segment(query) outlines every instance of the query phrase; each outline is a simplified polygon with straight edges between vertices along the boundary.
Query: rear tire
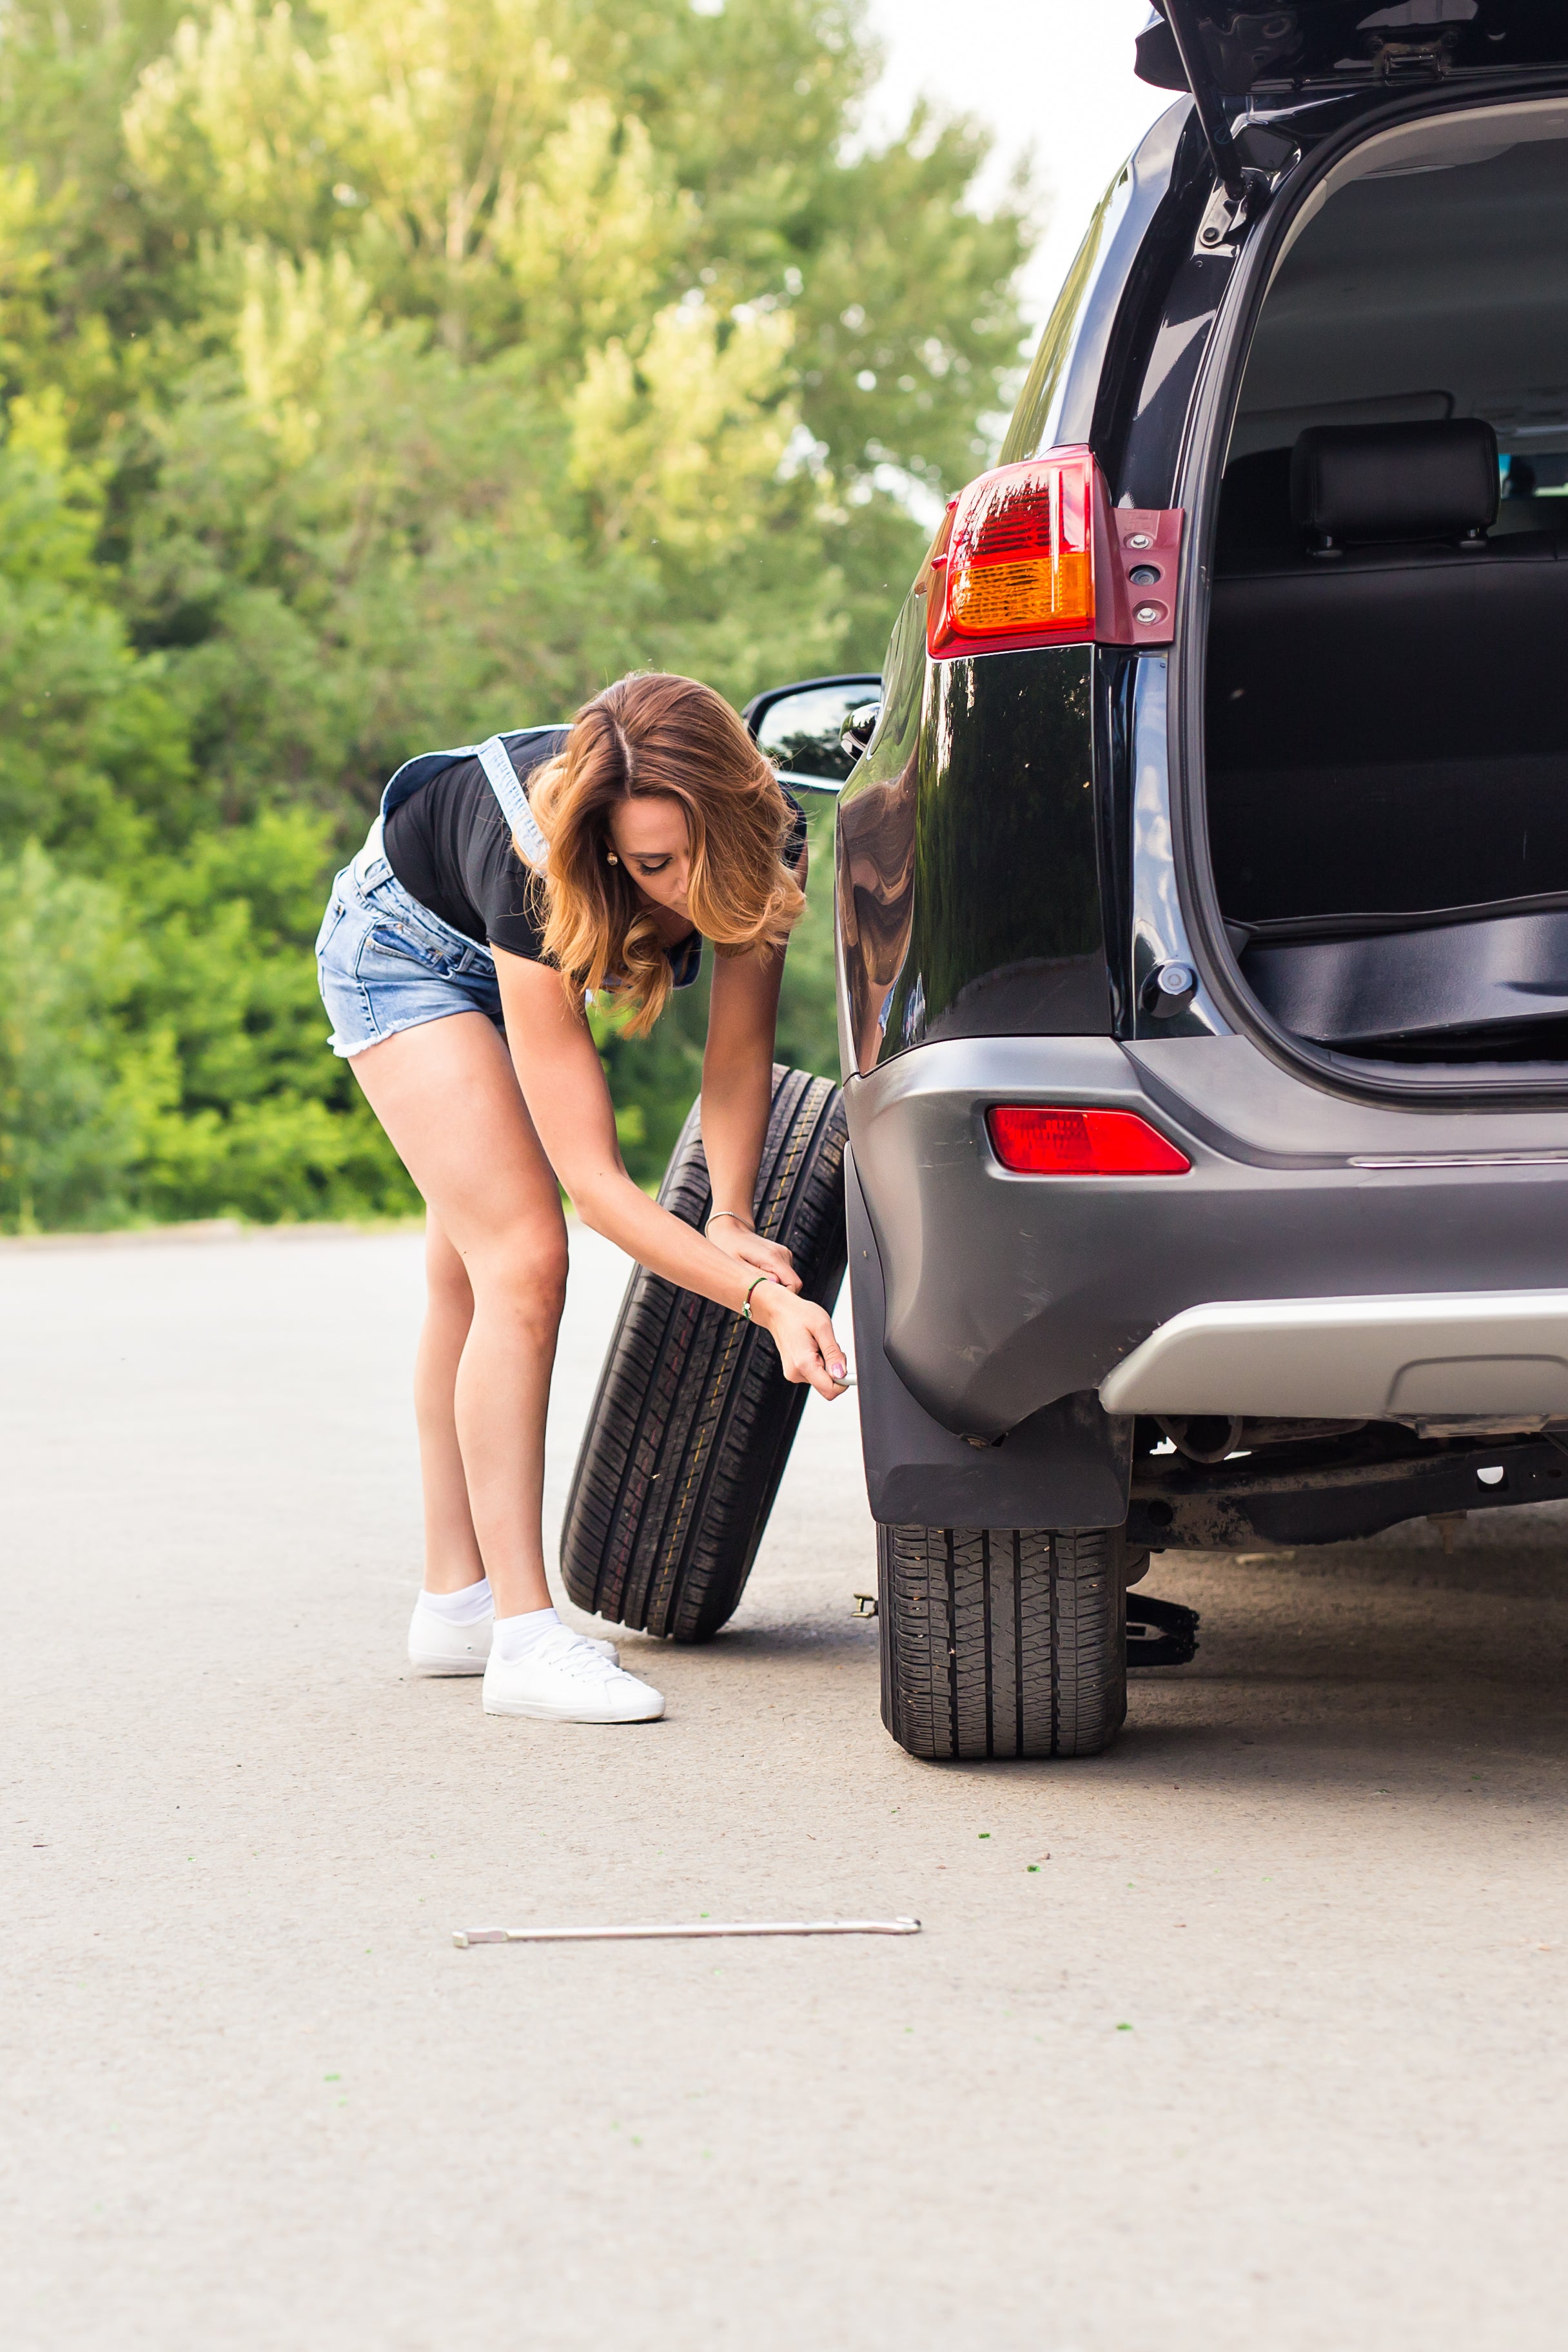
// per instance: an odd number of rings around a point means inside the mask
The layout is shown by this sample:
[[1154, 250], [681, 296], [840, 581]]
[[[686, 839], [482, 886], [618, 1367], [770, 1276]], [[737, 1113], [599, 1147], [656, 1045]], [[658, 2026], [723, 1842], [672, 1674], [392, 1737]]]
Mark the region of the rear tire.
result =
[[883, 1719], [896, 1741], [922, 1759], [1096, 1755], [1110, 1744], [1126, 1713], [1125, 1543], [1122, 1528], [1067, 1533], [887, 1527], [878, 1528]]
[[[689, 1643], [711, 1639], [738, 1606], [776, 1494], [808, 1391], [785, 1381], [776, 1346], [764, 1331], [733, 1314], [639, 1267], [628, 1283], [576, 1465], [562, 1534], [561, 1560], [566, 1591], [577, 1606], [617, 1623]], [[838, 1090], [826, 1080], [775, 1066], [773, 1106], [753, 1206], [758, 1232], [789, 1247], [805, 1295], [831, 1310], [845, 1274], [844, 1121]], [[700, 1229], [709, 1217], [711, 1199], [697, 1106], [692, 1107], [658, 1194], [662, 1206]]]

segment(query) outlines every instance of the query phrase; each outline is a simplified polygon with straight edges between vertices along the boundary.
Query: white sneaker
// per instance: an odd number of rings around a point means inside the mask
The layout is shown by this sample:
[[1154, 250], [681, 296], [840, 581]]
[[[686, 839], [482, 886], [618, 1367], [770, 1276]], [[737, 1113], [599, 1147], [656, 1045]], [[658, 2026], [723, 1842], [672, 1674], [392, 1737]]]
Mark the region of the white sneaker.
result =
[[[491, 1649], [493, 1610], [466, 1624], [457, 1624], [436, 1611], [425, 1609], [416, 1601], [409, 1627], [408, 1654], [410, 1664], [422, 1673], [437, 1675], [482, 1675]], [[617, 1651], [612, 1643], [582, 1637], [613, 1664], [617, 1662]]]
[[619, 1667], [604, 1654], [606, 1645], [581, 1637], [563, 1625], [554, 1629], [522, 1658], [507, 1662], [493, 1651], [484, 1673], [483, 1706], [487, 1713], [582, 1723], [618, 1723], [658, 1719], [665, 1713], [662, 1695]]

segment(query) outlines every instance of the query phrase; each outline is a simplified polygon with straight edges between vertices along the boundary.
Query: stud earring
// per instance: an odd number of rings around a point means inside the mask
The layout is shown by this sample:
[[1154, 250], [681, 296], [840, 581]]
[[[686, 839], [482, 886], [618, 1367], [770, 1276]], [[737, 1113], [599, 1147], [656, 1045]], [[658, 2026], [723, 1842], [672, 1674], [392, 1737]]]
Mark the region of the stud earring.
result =
[[606, 862], [613, 866], [619, 863], [616, 854], [613, 851], [608, 851], [606, 855]]

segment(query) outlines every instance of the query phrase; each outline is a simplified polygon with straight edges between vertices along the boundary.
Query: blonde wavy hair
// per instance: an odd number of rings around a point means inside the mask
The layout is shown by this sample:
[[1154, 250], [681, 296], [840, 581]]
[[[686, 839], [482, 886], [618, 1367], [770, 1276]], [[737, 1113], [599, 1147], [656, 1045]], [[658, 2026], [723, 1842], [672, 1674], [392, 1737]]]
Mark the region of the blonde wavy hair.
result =
[[671, 968], [650, 908], [622, 863], [610, 864], [612, 814], [628, 798], [664, 797], [678, 803], [686, 816], [689, 846], [689, 903], [696, 929], [723, 956], [738, 956], [761, 947], [782, 947], [805, 908], [804, 895], [783, 856], [795, 820], [773, 770], [731, 708], [706, 684], [678, 675], [643, 672], [619, 679], [578, 711], [562, 752], [538, 772], [530, 791], [531, 805], [550, 846], [547, 871], [540, 878], [544, 898], [543, 948], [574, 1005], [609, 984], [628, 1013], [627, 1032], [644, 1035], [663, 1012], [672, 986]]

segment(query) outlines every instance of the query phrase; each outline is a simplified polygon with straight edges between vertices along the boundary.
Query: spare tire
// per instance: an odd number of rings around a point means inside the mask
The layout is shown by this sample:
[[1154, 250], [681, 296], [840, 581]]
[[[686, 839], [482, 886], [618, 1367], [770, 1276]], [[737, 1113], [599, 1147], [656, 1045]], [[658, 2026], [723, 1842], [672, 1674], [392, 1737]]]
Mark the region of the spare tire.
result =
[[[566, 1591], [576, 1606], [616, 1623], [690, 1643], [711, 1639], [736, 1610], [780, 1482], [808, 1390], [785, 1381], [775, 1345], [761, 1328], [639, 1267], [627, 1286], [574, 1475], [562, 1535], [561, 1561]], [[843, 1162], [846, 1131], [839, 1091], [828, 1080], [774, 1066], [771, 1115], [753, 1205], [758, 1232], [789, 1248], [806, 1296], [832, 1310], [847, 1264]], [[664, 1208], [700, 1229], [711, 1212], [697, 1104], [689, 1115], [658, 1196]]]

